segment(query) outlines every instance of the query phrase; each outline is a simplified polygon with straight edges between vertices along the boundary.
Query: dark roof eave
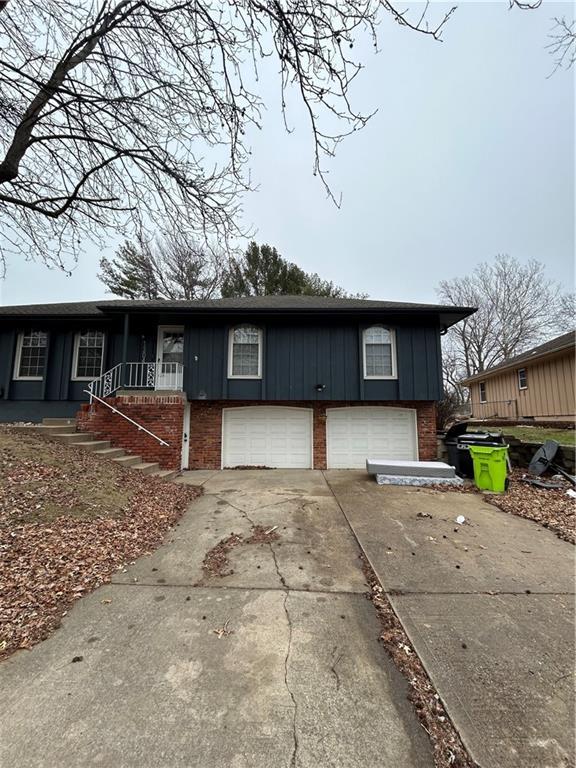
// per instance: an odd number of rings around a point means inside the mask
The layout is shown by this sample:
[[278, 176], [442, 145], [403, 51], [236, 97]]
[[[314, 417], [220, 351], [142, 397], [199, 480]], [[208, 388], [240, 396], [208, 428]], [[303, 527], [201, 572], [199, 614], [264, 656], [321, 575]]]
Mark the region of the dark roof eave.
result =
[[477, 312], [477, 308], [465, 307], [450, 307], [394, 308], [362, 307], [342, 308], [330, 307], [314, 308], [310, 307], [286, 308], [256, 307], [234, 308], [229, 307], [197, 308], [166, 306], [151, 307], [122, 305], [124, 306], [101, 306], [97, 307], [104, 313], [109, 314], [184, 314], [189, 316], [208, 315], [217, 315], [224, 316], [229, 315], [308, 316], [339, 316], [360, 315], [371, 316], [384, 314], [408, 317], [414, 315], [437, 315], [440, 319], [440, 324], [446, 328]]
[[469, 383], [473, 383], [497, 376], [502, 373], [506, 373], [511, 370], [524, 368], [531, 364], [556, 355], [565, 351], [574, 349], [573, 343], [568, 343], [554, 349], [548, 350], [528, 358], [522, 359], [517, 358], [511, 361], [507, 364], [503, 364], [486, 370], [460, 381], [460, 385], [468, 386]]

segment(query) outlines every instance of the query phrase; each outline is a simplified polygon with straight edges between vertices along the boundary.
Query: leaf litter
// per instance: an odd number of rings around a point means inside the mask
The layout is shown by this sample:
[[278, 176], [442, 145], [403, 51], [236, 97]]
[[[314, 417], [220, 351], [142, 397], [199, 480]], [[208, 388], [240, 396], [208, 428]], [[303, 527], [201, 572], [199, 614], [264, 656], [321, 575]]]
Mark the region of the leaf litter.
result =
[[10, 427], [1, 427], [0, 432], [0, 604], [0, 660], [19, 649], [30, 648], [44, 639], [59, 626], [62, 618], [76, 600], [111, 580], [114, 573], [138, 557], [153, 552], [201, 490], [191, 486], [178, 485], [134, 471], [75, 447], [47, 440], [43, 436], [25, 433]]

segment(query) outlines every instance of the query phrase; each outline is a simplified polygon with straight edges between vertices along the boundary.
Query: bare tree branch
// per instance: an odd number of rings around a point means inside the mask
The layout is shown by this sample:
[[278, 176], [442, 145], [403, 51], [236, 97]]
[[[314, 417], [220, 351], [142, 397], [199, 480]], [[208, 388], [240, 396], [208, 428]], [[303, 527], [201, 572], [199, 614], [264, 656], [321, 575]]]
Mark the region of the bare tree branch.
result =
[[439, 40], [443, 28], [455, 9], [437, 11], [433, 6], [415, 14], [389, 0], [344, 0], [337, 2], [290, 0], [100, 0], [82, 0], [64, 5], [56, 0], [28, 0], [24, 2], [0, 2], [0, 223], [4, 235], [0, 248], [0, 272], [6, 256], [15, 254], [59, 266], [76, 257], [84, 239], [97, 240], [112, 232], [132, 236], [140, 230], [176, 229], [183, 222], [199, 239], [215, 236], [225, 246], [231, 236], [237, 236], [240, 194], [251, 187], [245, 169], [250, 154], [244, 140], [248, 130], [260, 127], [259, 68], [263, 59], [272, 56], [278, 61], [284, 111], [289, 93], [298, 94], [306, 109], [313, 139], [313, 168], [331, 195], [324, 166], [345, 136], [364, 127], [370, 116], [354, 109], [349, 98], [350, 85], [363, 66], [352, 54], [357, 39], [366, 34], [376, 45], [378, 21], [387, 14], [407, 30]]
[[489, 368], [569, 328], [574, 319], [572, 298], [572, 313], [568, 312], [571, 298], [562, 296], [559, 285], [547, 277], [545, 266], [534, 259], [525, 264], [507, 255], [499, 255], [492, 262], [482, 263], [468, 276], [441, 281], [437, 293], [442, 300], [460, 306], [476, 306], [477, 312], [451, 328], [444, 338], [443, 348], [445, 385], [451, 390], [459, 389], [459, 381]]

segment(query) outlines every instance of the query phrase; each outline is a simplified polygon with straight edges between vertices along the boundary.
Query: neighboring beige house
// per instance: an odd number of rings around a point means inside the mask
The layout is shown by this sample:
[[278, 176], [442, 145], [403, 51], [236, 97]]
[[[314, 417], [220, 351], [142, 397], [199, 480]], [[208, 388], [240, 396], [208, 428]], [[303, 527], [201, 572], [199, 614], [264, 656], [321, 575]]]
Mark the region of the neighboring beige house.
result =
[[483, 419], [497, 418], [526, 419], [540, 421], [563, 421], [574, 420], [576, 414], [575, 379], [575, 350], [576, 332], [572, 331], [462, 381], [470, 390], [472, 417]]

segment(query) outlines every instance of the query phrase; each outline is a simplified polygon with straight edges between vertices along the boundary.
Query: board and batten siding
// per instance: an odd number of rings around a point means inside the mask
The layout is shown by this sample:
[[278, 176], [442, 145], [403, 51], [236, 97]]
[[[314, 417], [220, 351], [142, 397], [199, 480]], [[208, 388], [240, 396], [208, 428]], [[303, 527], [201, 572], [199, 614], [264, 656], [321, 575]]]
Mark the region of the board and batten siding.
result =
[[[365, 380], [363, 375], [362, 332], [365, 326], [357, 324], [310, 325], [254, 323], [263, 330], [262, 380], [237, 380], [228, 378], [228, 335], [231, 326], [185, 326], [184, 388], [189, 399], [296, 400], [342, 401], [399, 400], [436, 400], [442, 398], [441, 360], [439, 328], [429, 326], [396, 326], [397, 380]], [[316, 389], [317, 385], [324, 385], [322, 392]]]
[[[575, 355], [570, 351], [559, 356], [529, 363], [504, 371], [497, 375], [487, 376], [485, 380], [486, 396], [487, 403], [480, 403], [480, 382], [475, 382], [471, 388], [472, 409], [474, 417], [487, 418], [497, 415], [510, 417], [560, 420], [573, 419], [576, 413], [575, 376]], [[527, 371], [527, 389], [520, 389], [518, 383], [518, 370], [523, 368]], [[512, 405], [508, 406], [507, 401], [511, 401]]]

